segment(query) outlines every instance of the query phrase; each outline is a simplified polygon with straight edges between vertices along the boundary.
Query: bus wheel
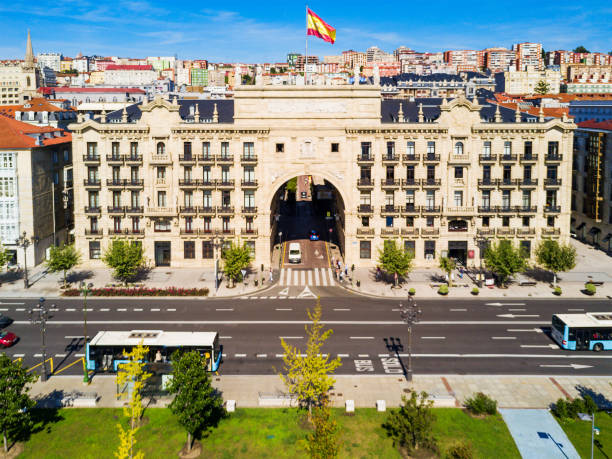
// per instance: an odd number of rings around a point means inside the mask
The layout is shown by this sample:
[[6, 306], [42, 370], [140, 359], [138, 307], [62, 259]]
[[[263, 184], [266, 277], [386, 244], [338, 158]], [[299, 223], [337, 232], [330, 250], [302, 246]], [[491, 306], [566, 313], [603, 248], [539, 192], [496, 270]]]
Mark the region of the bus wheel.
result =
[[593, 350], [596, 352], [601, 352], [603, 349], [603, 345], [600, 343], [596, 343], [595, 345], [594, 343]]

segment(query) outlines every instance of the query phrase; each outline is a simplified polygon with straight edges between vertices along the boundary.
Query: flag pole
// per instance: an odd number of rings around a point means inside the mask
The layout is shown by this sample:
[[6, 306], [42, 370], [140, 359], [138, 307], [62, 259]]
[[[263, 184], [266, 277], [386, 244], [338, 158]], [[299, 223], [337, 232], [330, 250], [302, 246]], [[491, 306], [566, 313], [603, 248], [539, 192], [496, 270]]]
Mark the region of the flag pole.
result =
[[305, 54], [304, 75], [305, 78], [304, 83], [306, 85], [308, 84], [307, 80], [308, 80], [307, 76], [308, 54], [308, 7], [306, 4], [306, 27]]

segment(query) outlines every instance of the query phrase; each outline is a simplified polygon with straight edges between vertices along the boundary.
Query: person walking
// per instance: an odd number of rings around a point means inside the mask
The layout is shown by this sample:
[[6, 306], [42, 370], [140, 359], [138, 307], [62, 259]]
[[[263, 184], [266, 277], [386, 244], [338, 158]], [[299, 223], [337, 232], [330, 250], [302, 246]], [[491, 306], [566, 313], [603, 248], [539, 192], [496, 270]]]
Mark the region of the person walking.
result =
[[269, 274], [269, 280], [271, 284], [273, 281], [273, 272], [272, 267], [270, 267]]

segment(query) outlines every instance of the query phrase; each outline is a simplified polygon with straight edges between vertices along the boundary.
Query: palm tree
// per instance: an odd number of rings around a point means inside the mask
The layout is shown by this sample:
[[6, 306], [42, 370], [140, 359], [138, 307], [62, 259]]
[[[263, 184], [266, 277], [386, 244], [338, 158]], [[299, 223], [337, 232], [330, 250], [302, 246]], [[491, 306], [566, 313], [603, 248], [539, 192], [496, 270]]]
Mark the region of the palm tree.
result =
[[447, 274], [448, 278], [448, 283], [449, 287], [452, 287], [452, 282], [451, 275], [452, 271], [456, 268], [456, 263], [454, 259], [452, 258], [444, 257], [440, 257], [440, 262], [439, 267]]

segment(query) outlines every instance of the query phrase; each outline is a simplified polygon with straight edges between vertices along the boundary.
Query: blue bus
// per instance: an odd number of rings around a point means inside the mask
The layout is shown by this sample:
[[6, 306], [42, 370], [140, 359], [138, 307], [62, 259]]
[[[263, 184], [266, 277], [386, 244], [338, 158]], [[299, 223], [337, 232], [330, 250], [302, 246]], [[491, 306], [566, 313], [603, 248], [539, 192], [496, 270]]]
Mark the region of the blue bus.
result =
[[130, 351], [135, 346], [141, 343], [149, 348], [149, 352], [145, 361], [158, 367], [161, 373], [171, 372], [171, 356], [177, 349], [181, 352], [196, 350], [206, 359], [208, 371], [214, 372], [218, 370], [222, 356], [219, 344], [219, 337], [217, 332], [181, 332], [154, 330], [132, 330], [130, 331], [99, 331], [86, 346], [86, 361], [87, 369], [99, 372], [117, 372], [118, 365], [128, 362], [124, 353]]
[[552, 316], [552, 329], [551, 334], [553, 339], [558, 343], [561, 348], [568, 350], [591, 350], [597, 352], [608, 350], [612, 350], [612, 313], [608, 312], [592, 312], [594, 313], [572, 314], [557, 314]]

